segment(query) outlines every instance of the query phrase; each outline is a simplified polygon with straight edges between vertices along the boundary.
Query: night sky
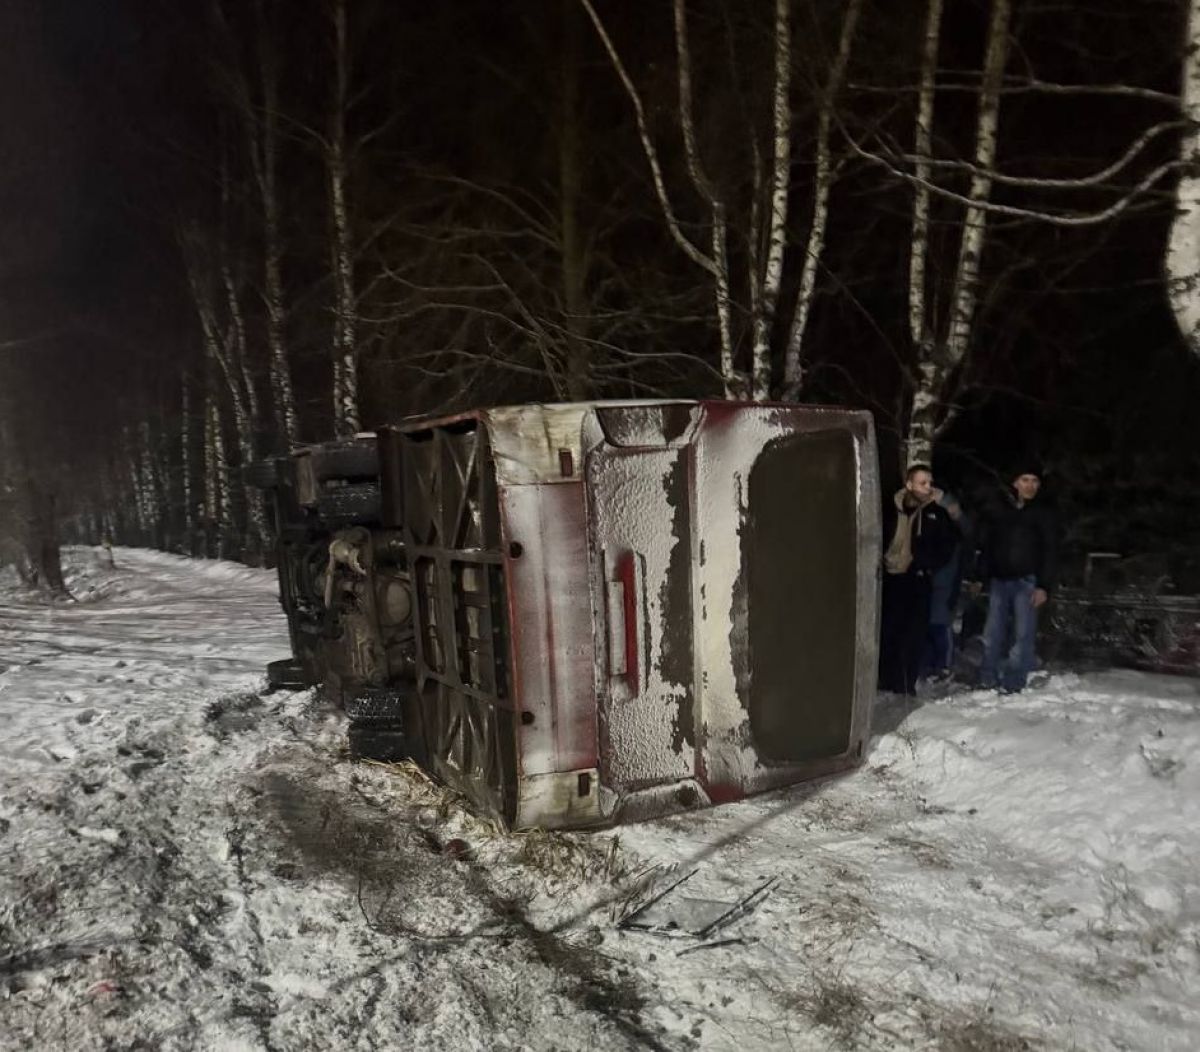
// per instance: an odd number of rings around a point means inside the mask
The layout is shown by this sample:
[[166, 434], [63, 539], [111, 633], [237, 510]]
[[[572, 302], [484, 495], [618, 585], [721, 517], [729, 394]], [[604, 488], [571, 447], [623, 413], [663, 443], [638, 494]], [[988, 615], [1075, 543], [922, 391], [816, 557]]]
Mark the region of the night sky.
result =
[[[233, 58], [215, 45], [208, 4], [159, 0], [2, 0], [0, 11], [3, 170], [0, 179], [0, 337], [9, 415], [51, 463], [86, 476], [102, 469], [124, 428], [148, 418], [177, 427], [180, 368], [199, 367], [202, 347], [173, 232], [186, 219], [216, 227], [216, 169], [227, 156], [239, 194], [227, 229], [243, 271], [251, 348], [262, 346], [251, 182], [222, 70], [254, 67], [253, 4], [229, 5]], [[405, 318], [372, 327], [361, 364], [366, 424], [480, 402], [554, 395], [502, 326], [431, 309], [432, 289], [478, 282], [478, 267], [495, 264], [485, 239], [459, 253], [430, 251], [434, 229], [501, 230], [513, 217], [486, 195], [497, 187], [555, 219], [563, 113], [564, 4], [550, 0], [508, 5], [470, 1], [456, 4], [352, 3], [357, 104], [351, 131], [382, 129], [358, 162], [354, 186], [364, 223], [399, 210], [399, 224], [374, 245], [397, 280], [370, 307]], [[1165, 304], [1161, 263], [1171, 206], [1168, 181], [1118, 221], [1078, 231], [1001, 218], [986, 251], [973, 378], [936, 462], [951, 483], [969, 487], [1016, 453], [1033, 450], [1051, 467], [1052, 490], [1070, 513], [1100, 524], [1108, 508], [1142, 508], [1152, 520], [1108, 531], [1099, 524], [1081, 542], [1151, 546], [1195, 541], [1197, 446], [1193, 411], [1200, 394], [1200, 364], [1186, 354]], [[612, 343], [640, 353], [674, 349], [714, 363], [715, 343], [699, 276], [671, 245], [658, 214], [627, 102], [586, 20], [581, 25], [580, 101], [572, 119], [583, 143], [582, 214], [592, 253], [587, 290], [596, 325]], [[895, 410], [902, 361], [909, 192], [864, 165], [848, 163], [833, 197], [826, 261], [811, 328], [812, 398], [866, 406], [875, 412], [887, 466], [895, 460]], [[322, 174], [303, 124], [322, 130], [330, 69], [326, 6], [318, 0], [263, 5], [280, 72], [288, 329], [305, 439], [328, 438], [326, 210]], [[1183, 4], [1168, 1], [1043, 4], [1016, 2], [1008, 73], [1072, 83], [1120, 82], [1177, 91]], [[1102, 166], [1165, 112], [1141, 100], [1014, 94], [1003, 101], [999, 166], [1023, 174], [1067, 176]], [[717, 178], [733, 183], [750, 167], [730, 84], [737, 82], [743, 108], [761, 101], [752, 72], [771, 5], [697, 4], [693, 22], [704, 144]], [[923, 10], [867, 3], [850, 74], [847, 127], [911, 134], [911, 94], [867, 92], [864, 87], [912, 85]], [[642, 89], [670, 171], [680, 172], [669, 4], [599, 4]], [[979, 0], [948, 0], [941, 61], [944, 71], [979, 69], [987, 7]], [[549, 311], [560, 276], [557, 259], [525, 245], [505, 253], [502, 273], [531, 312]], [[627, 395], [635, 378], [663, 394], [715, 395], [710, 366], [605, 373], [595, 393]], [[794, 4], [797, 54], [823, 64], [836, 40], [839, 4]], [[948, 156], [970, 154], [974, 97], [940, 94], [935, 149]], [[809, 89], [800, 75], [793, 211], [802, 232], [811, 170]], [[488, 346], [509, 357], [501, 368], [454, 366], [456, 349]], [[730, 32], [746, 50], [730, 78], [720, 59]], [[1168, 135], [1146, 153], [1149, 166], [1176, 148]], [[701, 217], [694, 197], [679, 193], [684, 221]], [[955, 230], [949, 213], [935, 216], [935, 241]], [[1101, 190], [1071, 207], [1091, 209], [1107, 200]]]

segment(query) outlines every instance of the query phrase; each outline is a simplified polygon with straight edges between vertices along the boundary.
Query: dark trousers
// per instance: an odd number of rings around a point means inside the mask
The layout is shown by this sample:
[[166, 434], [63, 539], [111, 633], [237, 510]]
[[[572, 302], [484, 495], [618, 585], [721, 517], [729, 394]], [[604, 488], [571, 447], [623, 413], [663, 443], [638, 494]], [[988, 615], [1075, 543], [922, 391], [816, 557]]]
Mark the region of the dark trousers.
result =
[[949, 624], [931, 622], [928, 628], [922, 662], [922, 675], [929, 676], [948, 673], [951, 669], [954, 656], [953, 626]]
[[884, 573], [883, 580], [879, 674], [879, 689], [904, 694], [914, 694], [917, 679], [920, 673], [929, 622], [931, 579], [911, 571], [904, 574]]

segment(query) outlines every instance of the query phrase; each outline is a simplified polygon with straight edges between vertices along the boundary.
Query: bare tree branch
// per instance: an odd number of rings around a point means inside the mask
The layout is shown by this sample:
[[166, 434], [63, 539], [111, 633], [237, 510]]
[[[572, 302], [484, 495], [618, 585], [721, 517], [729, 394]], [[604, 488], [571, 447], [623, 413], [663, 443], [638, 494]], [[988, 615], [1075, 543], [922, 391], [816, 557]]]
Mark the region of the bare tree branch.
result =
[[[997, 90], [1000, 96], [1034, 93], [1067, 96], [1085, 95], [1092, 96], [1115, 96], [1137, 98], [1162, 104], [1177, 110], [1180, 106], [1180, 99], [1176, 95], [1133, 85], [1115, 84], [1062, 84], [1033, 79], [1027, 79], [1017, 83], [1009, 83]], [[855, 83], [848, 86], [854, 91], [892, 95], [903, 93], [920, 93], [922, 85], [876, 85]], [[979, 84], [954, 84], [938, 83], [935, 89], [940, 92], [963, 92], [977, 94], [982, 90]]]
[[1185, 162], [1177, 160], [1165, 163], [1154, 169], [1108, 208], [1088, 213], [1052, 213], [1023, 207], [1000, 204], [956, 193], [934, 183], [898, 169], [884, 157], [866, 150], [851, 137], [845, 136], [853, 152], [866, 161], [883, 168], [896, 177], [917, 186], [922, 186], [937, 196], [960, 203], [990, 214], [1005, 215], [1066, 227], [1081, 227], [1105, 222], [1124, 212], [1155, 184], [1162, 180], [1166, 175], [1185, 166]]
[[715, 263], [683, 234], [669, 198], [657, 152], [649, 132], [642, 101], [603, 23], [596, 12], [590, 0], [579, 0], [595, 27], [634, 109], [636, 121], [644, 152], [650, 167], [655, 190], [672, 238], [696, 265], [700, 266], [715, 278], [717, 274]]
[[1164, 132], [1187, 127], [1187, 122], [1175, 120], [1152, 125], [1134, 141], [1119, 158], [1107, 166], [1088, 175], [1068, 178], [1048, 178], [1007, 174], [994, 169], [985, 173], [977, 165], [964, 161], [933, 158], [928, 154], [928, 143], [924, 152], [920, 147], [915, 154], [896, 153], [890, 154], [891, 160], [915, 165], [918, 178], [930, 179], [929, 170], [934, 168], [964, 171], [974, 175], [985, 175], [996, 184], [1028, 188], [1073, 190], [1101, 185], [1128, 166], [1152, 140]]

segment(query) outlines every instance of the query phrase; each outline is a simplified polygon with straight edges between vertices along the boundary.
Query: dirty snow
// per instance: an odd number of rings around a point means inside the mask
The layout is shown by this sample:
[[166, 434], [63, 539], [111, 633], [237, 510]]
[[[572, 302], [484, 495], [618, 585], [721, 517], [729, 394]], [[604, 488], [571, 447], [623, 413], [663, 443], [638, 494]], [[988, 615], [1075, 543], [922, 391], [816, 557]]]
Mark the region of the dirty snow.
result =
[[[48, 1049], [592, 1049], [1194, 1049], [1200, 1042], [1200, 696], [1197, 681], [1122, 672], [1061, 676], [1017, 699], [973, 692], [913, 705], [882, 698], [871, 754], [854, 774], [708, 811], [600, 834], [499, 836], [413, 772], [347, 762], [340, 719], [310, 693], [264, 695], [263, 664], [287, 651], [271, 573], [119, 548], [112, 568], [100, 552], [78, 548], [67, 553], [72, 602], [44, 603], [0, 574], [0, 851], [0, 1047]], [[701, 942], [686, 934], [621, 930], [616, 921], [673, 879], [692, 874], [648, 914], [713, 917], [774, 877], [765, 894]]]

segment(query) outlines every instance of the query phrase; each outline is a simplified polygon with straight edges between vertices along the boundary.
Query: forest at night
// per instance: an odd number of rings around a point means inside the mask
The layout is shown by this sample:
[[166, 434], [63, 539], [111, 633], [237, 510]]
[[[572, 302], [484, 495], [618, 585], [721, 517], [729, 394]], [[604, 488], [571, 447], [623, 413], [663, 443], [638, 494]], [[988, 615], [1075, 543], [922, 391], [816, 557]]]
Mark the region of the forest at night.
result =
[[1075, 549], [1162, 554], [1196, 544], [1197, 456], [1192, 409], [1200, 392], [1194, 319], [1194, 118], [1187, 5], [1174, 2], [849, 3], [633, 5], [536, 0], [515, 4], [117, 2], [100, 7], [56, 0], [35, 7], [5, 4], [3, 325], [0, 371], [7, 501], [26, 532], [157, 544], [173, 550], [260, 556], [265, 543], [239, 468], [261, 456], [410, 417], [492, 404], [622, 397], [756, 398], [847, 405], [873, 412], [885, 479], [923, 458], [956, 490], [987, 485], [1013, 456], [1039, 456]]

